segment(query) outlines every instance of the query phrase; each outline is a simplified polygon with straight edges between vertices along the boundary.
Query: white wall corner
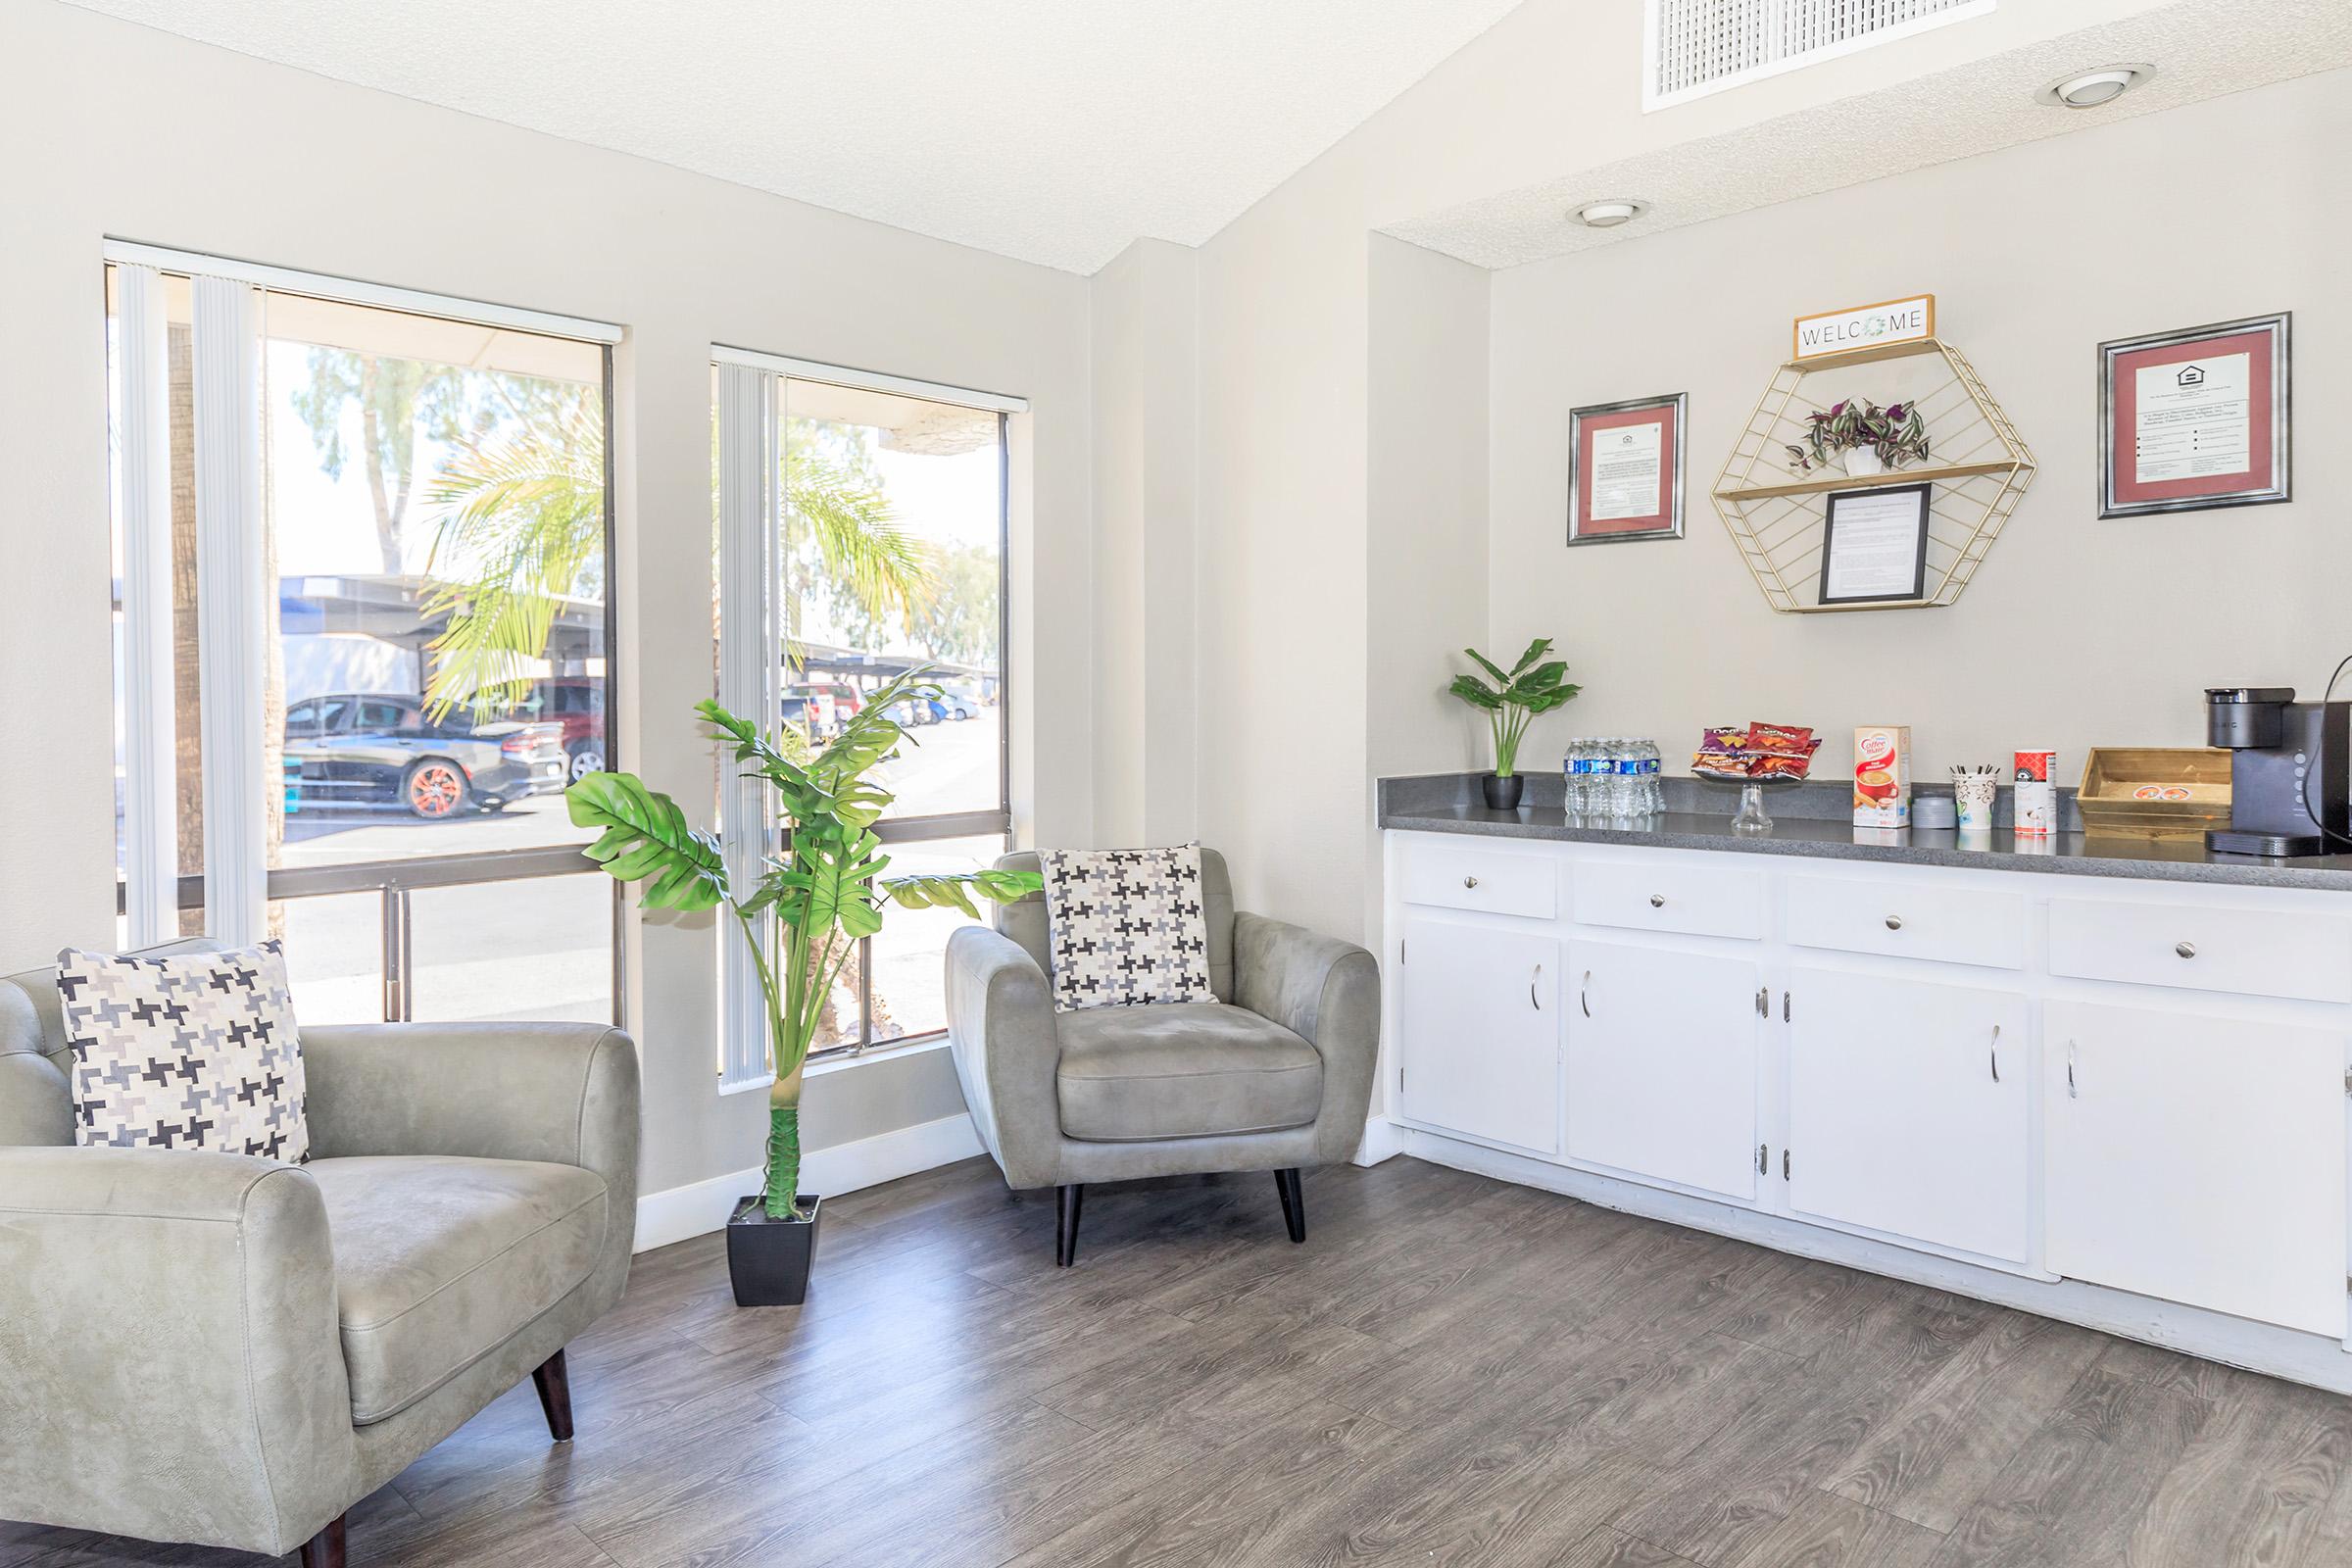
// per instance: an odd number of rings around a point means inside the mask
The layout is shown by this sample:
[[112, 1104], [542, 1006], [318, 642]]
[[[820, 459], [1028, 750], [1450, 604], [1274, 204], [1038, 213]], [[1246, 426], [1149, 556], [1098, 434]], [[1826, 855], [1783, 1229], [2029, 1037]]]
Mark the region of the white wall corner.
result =
[[[806, 1192], [834, 1197], [979, 1155], [984, 1150], [970, 1115], [962, 1113], [805, 1153], [802, 1184]], [[641, 1252], [720, 1230], [742, 1197], [760, 1190], [764, 1171], [756, 1167], [639, 1197], [633, 1252]]]
[[1405, 1145], [1406, 1130], [1383, 1114], [1373, 1114], [1367, 1118], [1361, 1142], [1350, 1162], [1359, 1167], [1374, 1166], [1403, 1152]]

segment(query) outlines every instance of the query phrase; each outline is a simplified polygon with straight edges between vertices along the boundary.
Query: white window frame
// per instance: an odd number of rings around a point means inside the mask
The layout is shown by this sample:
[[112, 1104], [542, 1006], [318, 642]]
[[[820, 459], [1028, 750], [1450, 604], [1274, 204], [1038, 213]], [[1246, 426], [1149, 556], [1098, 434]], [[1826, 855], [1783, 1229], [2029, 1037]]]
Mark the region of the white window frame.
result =
[[[760, 713], [763, 725], [780, 712], [786, 563], [782, 558], [782, 390], [786, 377], [880, 392], [1008, 415], [1028, 413], [1027, 398], [713, 344], [718, 482], [719, 702], [733, 713]], [[739, 930], [724, 933], [720, 962], [719, 1088], [722, 1095], [763, 1089], [774, 1082], [763, 998]], [[760, 782], [738, 778], [729, 760], [720, 785], [720, 843], [731, 880], [752, 873], [777, 846], [778, 836], [771, 792]], [[774, 953], [772, 917], [763, 911], [753, 934], [765, 951]], [[1000, 647], [1000, 685], [1009, 672], [1008, 651]], [[811, 1058], [808, 1070], [822, 1071], [826, 1065]], [[890, 839], [887, 821], [876, 832]], [[933, 1042], [908, 1042], [918, 1050]]]
[[[626, 335], [615, 324], [109, 238], [102, 255], [117, 276], [121, 374], [123, 550], [124, 910], [133, 947], [170, 940], [178, 934], [174, 693], [171, 676], [171, 543], [167, 344], [161, 273], [185, 276], [190, 284], [198, 647], [203, 769], [205, 935], [240, 947], [266, 937], [272, 877], [267, 865], [268, 787], [261, 775], [268, 615], [274, 614], [276, 585], [265, 579], [263, 356], [266, 289], [580, 340], [606, 348], [605, 416], [611, 420], [610, 349]], [[327, 868], [299, 877], [318, 885], [304, 896], [381, 886], [386, 891], [385, 953], [386, 1017], [406, 1017], [406, 919], [393, 911], [410, 887], [454, 884], [381, 865]], [[539, 864], [541, 852], [514, 852], [517, 876], [547, 874]], [[619, 1004], [620, 927], [614, 934], [616, 1012]]]

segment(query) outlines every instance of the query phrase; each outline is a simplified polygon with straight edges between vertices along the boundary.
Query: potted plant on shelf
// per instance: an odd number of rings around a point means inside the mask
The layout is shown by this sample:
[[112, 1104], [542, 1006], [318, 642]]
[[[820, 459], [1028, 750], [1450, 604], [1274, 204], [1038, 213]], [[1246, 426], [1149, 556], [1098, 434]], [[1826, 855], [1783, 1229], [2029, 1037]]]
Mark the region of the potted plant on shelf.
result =
[[1488, 714], [1494, 754], [1494, 770], [1482, 779], [1483, 796], [1491, 809], [1515, 810], [1520, 803], [1524, 782], [1515, 769], [1517, 749], [1534, 715], [1556, 709], [1579, 694], [1581, 687], [1564, 682], [1567, 665], [1561, 661], [1541, 662], [1553, 645], [1550, 638], [1538, 638], [1508, 671], [1470, 648], [1463, 651], [1492, 678], [1492, 684], [1474, 674], [1458, 674], [1449, 687], [1450, 694]]
[[1925, 462], [1931, 453], [1924, 418], [1916, 405], [1898, 402], [1883, 409], [1868, 399], [1847, 399], [1808, 415], [1804, 444], [1787, 444], [1791, 471], [1806, 473], [1827, 466], [1832, 456], [1843, 452], [1845, 472], [1856, 477], [1872, 477], [1914, 461]]
[[[894, 797], [864, 775], [895, 754], [904, 731], [888, 714], [902, 702], [934, 699], [941, 691], [918, 667], [882, 687], [813, 756], [708, 700], [697, 707], [723, 745], [776, 792], [783, 846], [748, 883], [729, 878], [716, 834], [693, 829], [674, 800], [626, 773], [592, 772], [565, 791], [571, 822], [603, 831], [585, 853], [618, 880], [644, 883], [643, 906], [690, 911], [725, 906], [751, 950], [764, 1001], [772, 1071], [764, 1191], [743, 1199], [727, 1227], [729, 1269], [740, 1305], [799, 1304], [805, 1297], [821, 1200], [799, 1192], [801, 1156], [799, 1117], [803, 1071], [830, 989], [858, 942], [881, 930], [885, 902], [907, 907], [953, 907], [977, 918], [975, 899], [1007, 904], [1042, 886], [1038, 873], [995, 870], [882, 877], [889, 860], [873, 828]], [[760, 937], [761, 911], [772, 911], [777, 931], [773, 952]]]

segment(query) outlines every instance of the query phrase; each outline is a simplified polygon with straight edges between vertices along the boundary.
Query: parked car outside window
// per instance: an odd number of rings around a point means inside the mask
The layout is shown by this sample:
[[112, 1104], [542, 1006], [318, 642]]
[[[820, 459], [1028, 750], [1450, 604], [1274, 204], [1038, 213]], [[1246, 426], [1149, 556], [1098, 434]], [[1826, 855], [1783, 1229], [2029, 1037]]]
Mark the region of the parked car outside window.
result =
[[557, 676], [536, 681], [514, 716], [536, 721], [551, 720], [561, 725], [569, 777], [572, 782], [609, 766], [604, 678], [600, 676]]
[[427, 717], [421, 698], [396, 694], [332, 694], [302, 699], [287, 709], [284, 756], [299, 768], [299, 797], [305, 811], [340, 806], [403, 808], [418, 817], [441, 820], [472, 808], [495, 810], [529, 795], [561, 792], [568, 780], [562, 723], [502, 718], [478, 723], [466, 709], [454, 710], [437, 722]]

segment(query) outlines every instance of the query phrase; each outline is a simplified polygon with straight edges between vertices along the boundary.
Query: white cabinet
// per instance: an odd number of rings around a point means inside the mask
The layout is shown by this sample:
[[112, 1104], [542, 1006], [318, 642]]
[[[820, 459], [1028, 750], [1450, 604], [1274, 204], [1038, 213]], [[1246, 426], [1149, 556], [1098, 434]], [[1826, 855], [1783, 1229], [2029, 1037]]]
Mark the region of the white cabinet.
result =
[[1570, 944], [1566, 1009], [1568, 1016], [1567, 1154], [1576, 1159], [1743, 1200], [1753, 1200], [1756, 1186], [1760, 967], [1753, 959], [1608, 942], [1583, 941]]
[[1415, 1122], [1546, 1154], [1558, 1153], [1560, 941], [1544, 930], [1518, 930], [1415, 911], [1403, 923], [1400, 1101], [1405, 1115]]
[[2069, 1277], [2340, 1338], [2346, 1330], [2346, 1178], [2344, 1039], [2333, 1031], [2169, 1008], [2163, 1012], [2053, 999], [2044, 1010], [2045, 1231], [2048, 1267]]
[[2019, 1263], [2028, 1259], [2030, 1246], [2029, 1145], [2030, 1030], [2026, 999], [2017, 992], [1799, 966], [1790, 973], [1788, 1045], [1788, 1200], [1797, 1212]]

